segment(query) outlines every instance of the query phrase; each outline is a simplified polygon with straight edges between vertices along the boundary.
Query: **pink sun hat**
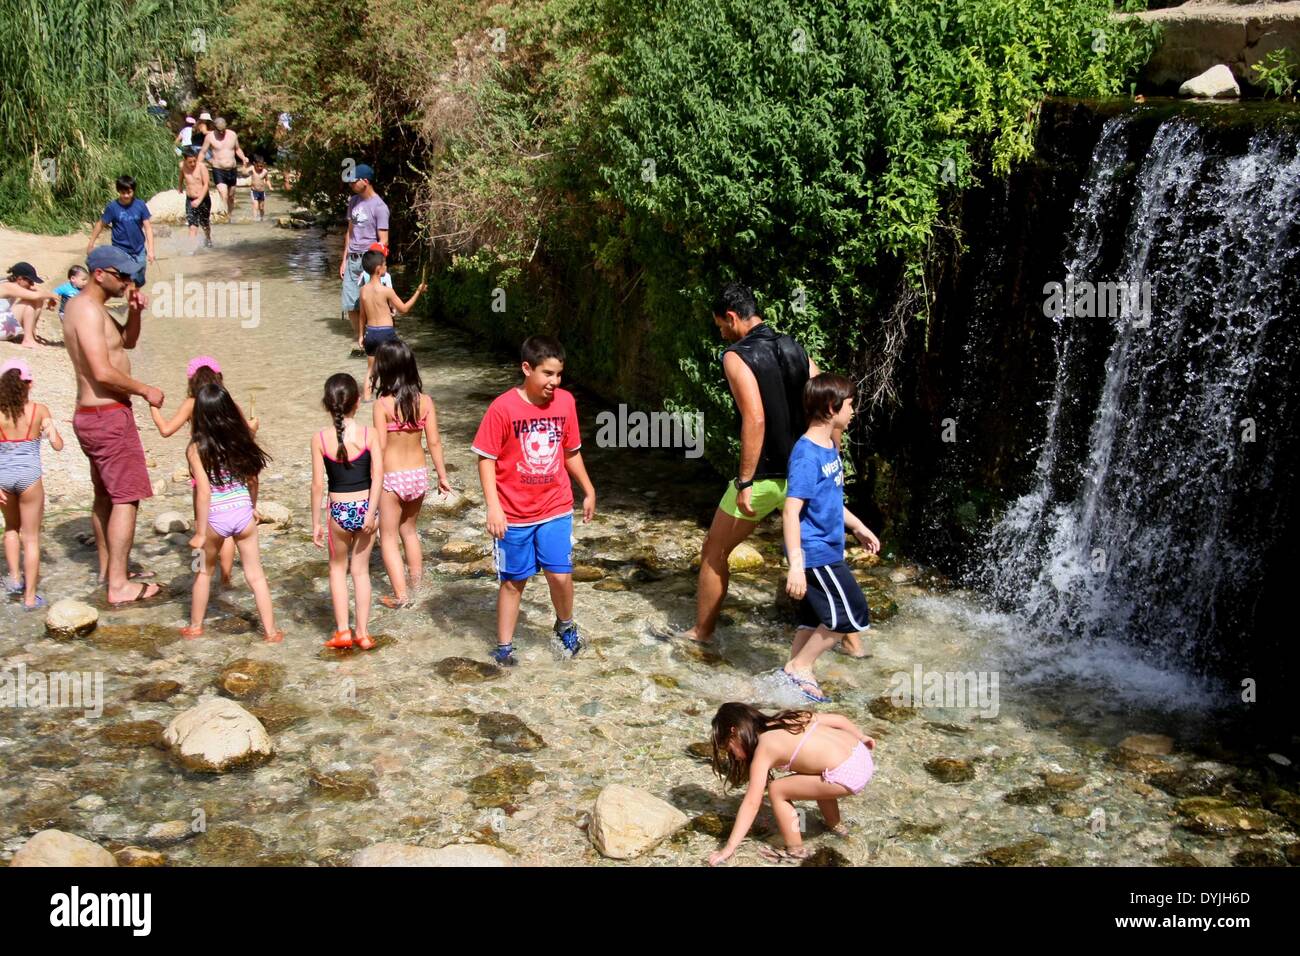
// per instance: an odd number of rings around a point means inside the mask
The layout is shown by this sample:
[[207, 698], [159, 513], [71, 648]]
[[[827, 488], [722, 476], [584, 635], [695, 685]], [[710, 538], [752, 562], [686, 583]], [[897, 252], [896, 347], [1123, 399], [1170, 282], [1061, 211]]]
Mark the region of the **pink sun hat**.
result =
[[187, 379], [192, 378], [199, 369], [206, 366], [218, 375], [222, 375], [222, 370], [216, 359], [209, 356], [196, 356], [190, 360], [187, 366]]
[[17, 370], [22, 381], [30, 382], [33, 381], [33, 376], [27, 364], [22, 359], [10, 359], [0, 366], [0, 376], [12, 370]]

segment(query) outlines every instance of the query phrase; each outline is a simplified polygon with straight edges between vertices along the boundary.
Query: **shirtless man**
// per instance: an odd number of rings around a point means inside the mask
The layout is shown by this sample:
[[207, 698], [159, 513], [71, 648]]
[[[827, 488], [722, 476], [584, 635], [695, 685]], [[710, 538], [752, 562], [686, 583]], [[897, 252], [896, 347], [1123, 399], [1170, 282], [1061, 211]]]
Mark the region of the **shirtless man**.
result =
[[209, 192], [210, 180], [207, 167], [198, 161], [198, 149], [192, 148], [186, 152], [180, 166], [180, 178], [178, 188], [187, 198], [186, 209], [186, 219], [191, 240], [197, 240], [199, 227], [203, 229], [205, 246], [211, 247], [210, 215], [211, 205]]
[[248, 164], [248, 159], [240, 146], [237, 134], [232, 130], [227, 129], [227, 123], [224, 117], [218, 117], [213, 121], [214, 129], [206, 135], [200, 147], [200, 152], [206, 149], [211, 149], [212, 155], [213, 179], [233, 221], [233, 214], [237, 179], [236, 156], [241, 163]]
[[[153, 494], [140, 436], [130, 405], [130, 397], [137, 394], [155, 408], [164, 405], [163, 391], [133, 379], [128, 351], [136, 346], [141, 330], [141, 313], [148, 305], [147, 297], [130, 282], [135, 260], [115, 246], [95, 247], [86, 260], [92, 279], [81, 293], [67, 303], [63, 324], [65, 344], [77, 375], [78, 407], [73, 419], [74, 432], [89, 461], [94, 494], [92, 524], [98, 549], [100, 578], [106, 585], [108, 603], [113, 606], [147, 600], [160, 594], [160, 585], [129, 580], [128, 567], [139, 503]], [[106, 308], [107, 300], [127, 293], [128, 311], [126, 325], [119, 324]]]

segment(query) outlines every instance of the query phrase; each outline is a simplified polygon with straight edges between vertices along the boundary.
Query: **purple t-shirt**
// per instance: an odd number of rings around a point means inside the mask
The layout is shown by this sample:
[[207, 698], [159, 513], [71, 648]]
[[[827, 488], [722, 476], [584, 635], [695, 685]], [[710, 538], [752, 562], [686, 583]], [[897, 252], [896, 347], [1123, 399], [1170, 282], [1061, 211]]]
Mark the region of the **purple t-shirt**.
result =
[[349, 253], [365, 253], [371, 244], [379, 241], [378, 231], [389, 229], [389, 208], [379, 195], [376, 194], [367, 200], [353, 194], [348, 203], [348, 218], [352, 228], [348, 249]]

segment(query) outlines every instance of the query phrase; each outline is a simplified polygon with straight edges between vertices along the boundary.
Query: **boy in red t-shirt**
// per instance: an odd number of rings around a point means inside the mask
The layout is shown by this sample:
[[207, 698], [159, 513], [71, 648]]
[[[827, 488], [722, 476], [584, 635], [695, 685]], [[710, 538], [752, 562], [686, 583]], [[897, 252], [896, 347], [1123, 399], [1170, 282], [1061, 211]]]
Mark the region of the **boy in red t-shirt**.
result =
[[568, 658], [576, 656], [582, 645], [573, 616], [572, 548], [574, 499], [570, 476], [583, 488], [583, 522], [590, 522], [595, 512], [595, 492], [580, 455], [581, 439], [573, 394], [559, 388], [565, 357], [562, 345], [548, 336], [531, 336], [521, 348], [523, 383], [493, 400], [474, 437], [473, 450], [480, 456], [479, 473], [487, 509], [487, 528], [495, 540], [494, 557], [500, 586], [497, 609], [497, 645], [492, 658], [501, 665], [514, 665], [513, 637], [525, 583], [541, 568], [545, 573], [557, 617], [554, 631]]

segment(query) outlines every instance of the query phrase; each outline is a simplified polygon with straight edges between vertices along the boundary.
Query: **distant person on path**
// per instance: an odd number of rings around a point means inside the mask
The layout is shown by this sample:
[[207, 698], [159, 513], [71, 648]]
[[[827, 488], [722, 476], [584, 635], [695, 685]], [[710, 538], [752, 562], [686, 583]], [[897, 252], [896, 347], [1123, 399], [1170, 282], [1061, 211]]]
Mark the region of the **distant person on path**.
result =
[[26, 262], [17, 262], [9, 268], [6, 280], [0, 282], [0, 337], [8, 341], [21, 336], [21, 345], [26, 348], [36, 348], [39, 344], [35, 336], [35, 330], [41, 311], [47, 306], [54, 307], [59, 301], [56, 295], [35, 288], [43, 281], [37, 274], [33, 266]]
[[362, 269], [362, 257], [374, 242], [389, 246], [389, 208], [373, 187], [374, 170], [368, 165], [360, 164], [355, 167], [353, 177], [349, 183], [352, 193], [347, 205], [348, 226], [339, 274], [342, 281], [342, 310], [347, 312], [353, 327], [353, 336], [359, 343], [364, 334], [360, 316], [359, 297]]
[[225, 117], [217, 117], [213, 122], [213, 130], [206, 135], [200, 149], [210, 149], [212, 156], [212, 176], [232, 222], [236, 196], [236, 184], [238, 176], [236, 157], [242, 163], [248, 163], [248, 159], [242, 150], [236, 132], [227, 128]]
[[364, 285], [359, 296], [364, 332], [358, 343], [363, 349], [367, 357], [367, 371], [364, 386], [364, 402], [372, 401], [372, 380], [374, 373], [376, 351], [383, 343], [396, 340], [398, 336], [394, 323], [394, 314], [406, 315], [427, 287], [426, 283], [420, 283], [409, 300], [403, 301], [389, 285], [385, 285], [382, 280], [386, 275], [386, 260], [382, 253], [368, 250], [362, 257], [362, 269], [371, 280]]
[[91, 255], [104, 225], [110, 226], [112, 245], [133, 259], [135, 267], [127, 276], [141, 290], [145, 284], [147, 263], [156, 261], [150, 211], [145, 202], [135, 196], [136, 183], [133, 177], [125, 175], [117, 178], [116, 185], [119, 199], [107, 205], [99, 221], [95, 223], [87, 247], [87, 255]]
[[713, 320], [725, 340], [732, 343], [723, 353], [723, 369], [741, 418], [740, 457], [736, 476], [718, 506], [701, 551], [695, 626], [679, 635], [701, 644], [711, 641], [729, 584], [729, 556], [768, 514], [781, 508], [785, 499], [788, 458], [795, 443], [804, 430], [803, 387], [818, 370], [801, 346], [789, 336], [777, 333], [759, 317], [753, 291], [735, 281], [723, 286], [713, 304]]
[[188, 154], [193, 144], [192, 142], [196, 121], [193, 116], [185, 116], [185, 124], [176, 135], [174, 141], [179, 155], [184, 156]]
[[[77, 376], [78, 406], [73, 419], [74, 432], [89, 461], [94, 494], [92, 524], [98, 549], [100, 578], [106, 585], [108, 603], [115, 605], [148, 600], [162, 591], [156, 583], [133, 583], [128, 577], [128, 562], [133, 541], [139, 502], [153, 495], [141, 440], [130, 404], [131, 396], [141, 396], [150, 406], [161, 407], [165, 398], [161, 390], [132, 378], [129, 351], [137, 345], [141, 329], [141, 316], [149, 301], [133, 284], [131, 273], [136, 261], [115, 245], [93, 249], [86, 260], [93, 281], [67, 305], [63, 324], [65, 344]], [[126, 325], [119, 324], [106, 308], [107, 300], [124, 295], [129, 299]]]
[[250, 193], [254, 211], [254, 221], [264, 221], [266, 193], [270, 190], [270, 175], [264, 160], [260, 157], [256, 157], [250, 177]]
[[212, 246], [210, 222], [211, 206], [210, 195], [210, 181], [207, 167], [198, 161], [198, 149], [190, 149], [184, 157], [180, 165], [180, 176], [178, 189], [186, 198], [186, 220], [191, 240], [197, 241], [200, 227], [204, 234], [204, 244], [207, 248]]

